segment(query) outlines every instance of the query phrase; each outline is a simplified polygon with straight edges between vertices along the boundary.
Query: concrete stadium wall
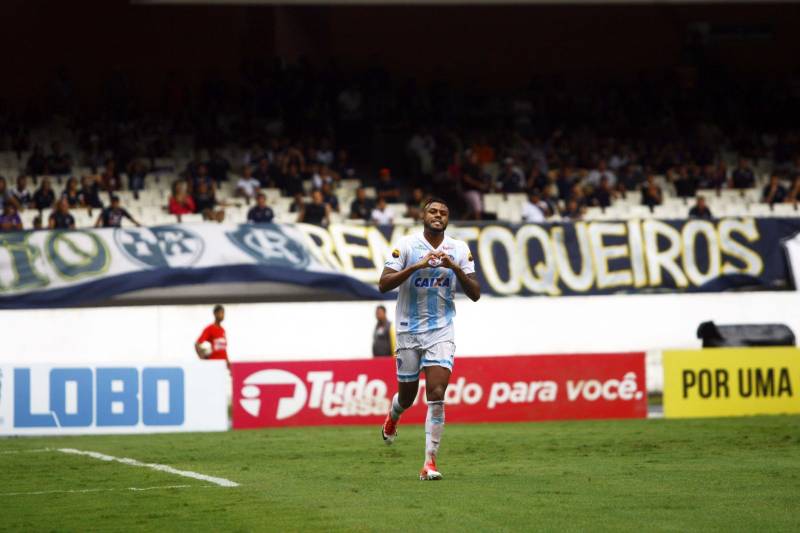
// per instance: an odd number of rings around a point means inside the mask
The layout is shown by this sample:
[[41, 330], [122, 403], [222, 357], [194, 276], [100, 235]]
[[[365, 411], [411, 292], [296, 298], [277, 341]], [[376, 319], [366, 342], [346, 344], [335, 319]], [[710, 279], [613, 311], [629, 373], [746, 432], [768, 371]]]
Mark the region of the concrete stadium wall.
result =
[[[643, 295], [546, 298], [482, 298], [477, 304], [465, 299], [457, 301], [456, 338], [458, 356], [634, 351], [700, 347], [695, 335], [698, 323], [710, 319], [722, 324], [782, 322], [800, 333], [800, 292], [765, 292], [732, 294]], [[19, 311], [0, 311], [0, 362], [94, 363], [106, 361], [184, 361], [194, 359], [193, 343], [203, 327], [211, 321], [211, 306], [153, 306]], [[227, 306], [226, 327], [232, 361], [370, 358], [375, 302], [330, 302], [326, 303], [243, 304]], [[394, 302], [388, 304], [390, 319], [394, 314]]]

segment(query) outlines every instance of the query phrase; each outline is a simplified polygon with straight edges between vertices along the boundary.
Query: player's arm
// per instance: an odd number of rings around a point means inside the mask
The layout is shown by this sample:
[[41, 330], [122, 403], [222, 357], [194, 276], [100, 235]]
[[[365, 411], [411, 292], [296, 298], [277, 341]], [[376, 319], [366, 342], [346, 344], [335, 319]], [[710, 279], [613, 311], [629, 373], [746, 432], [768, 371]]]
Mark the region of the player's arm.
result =
[[434, 252], [429, 252], [418, 262], [399, 271], [393, 269], [388, 267], [384, 268], [379, 281], [379, 289], [383, 294], [397, 287], [409, 278], [415, 271], [425, 268], [430, 268], [429, 260], [434, 257]]
[[480, 285], [477, 276], [474, 272], [466, 273], [464, 271], [459, 265], [452, 261], [448, 255], [442, 252], [437, 255], [441, 260], [441, 266], [453, 270], [465, 294], [473, 301], [477, 301], [480, 297]]

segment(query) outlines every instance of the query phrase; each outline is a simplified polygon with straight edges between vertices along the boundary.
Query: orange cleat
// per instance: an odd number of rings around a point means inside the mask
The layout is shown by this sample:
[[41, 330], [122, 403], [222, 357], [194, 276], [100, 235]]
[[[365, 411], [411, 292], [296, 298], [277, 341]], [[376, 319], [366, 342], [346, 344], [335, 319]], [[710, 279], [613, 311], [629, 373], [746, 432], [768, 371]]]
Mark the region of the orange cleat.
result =
[[397, 422], [392, 419], [390, 414], [388, 414], [382, 427], [382, 437], [384, 441], [387, 445], [391, 445], [397, 436], [397, 429], [396, 431]]
[[434, 460], [429, 460], [431, 461], [426, 462], [420, 472], [419, 477], [420, 480], [440, 480], [443, 478], [442, 474], [438, 471]]

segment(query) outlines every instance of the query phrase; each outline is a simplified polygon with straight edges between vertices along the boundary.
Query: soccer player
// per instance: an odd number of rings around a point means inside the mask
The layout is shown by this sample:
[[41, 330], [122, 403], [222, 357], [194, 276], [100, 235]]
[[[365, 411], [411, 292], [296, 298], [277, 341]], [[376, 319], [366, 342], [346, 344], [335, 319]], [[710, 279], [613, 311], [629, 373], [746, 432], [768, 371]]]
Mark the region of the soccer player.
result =
[[412, 405], [418, 392], [420, 371], [425, 373], [427, 405], [425, 460], [419, 476], [420, 480], [438, 480], [443, 477], [435, 465], [445, 421], [444, 398], [452, 369], [455, 350], [453, 320], [455, 314], [454, 297], [456, 279], [470, 300], [477, 301], [480, 297], [480, 286], [475, 274], [473, 258], [466, 243], [444, 235], [449, 219], [449, 208], [441, 199], [430, 199], [424, 204], [423, 215], [424, 232], [402, 238], [385, 265], [378, 286], [383, 293], [399, 286], [396, 313], [398, 393], [393, 397], [390, 411], [382, 428], [382, 437], [387, 444], [391, 444], [397, 435], [396, 427], [402, 413]]
[[[225, 311], [223, 305], [216, 305], [213, 310], [215, 320], [213, 324], [208, 325], [203, 331], [195, 343], [195, 348], [197, 355], [201, 358], [225, 360], [229, 365], [227, 353], [227, 344], [226, 333], [224, 329], [221, 325], [225, 317]], [[201, 351], [200, 344], [207, 341], [212, 345], [212, 353], [206, 358]]]

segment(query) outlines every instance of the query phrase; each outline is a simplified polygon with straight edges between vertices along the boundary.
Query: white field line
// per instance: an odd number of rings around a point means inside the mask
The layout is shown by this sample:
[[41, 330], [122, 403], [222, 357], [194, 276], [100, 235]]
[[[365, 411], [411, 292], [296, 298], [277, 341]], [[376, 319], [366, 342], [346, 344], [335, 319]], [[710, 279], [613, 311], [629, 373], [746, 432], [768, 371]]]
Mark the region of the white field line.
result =
[[66, 490], [51, 490], [43, 491], [21, 492], [0, 493], [0, 497], [10, 496], [33, 495], [44, 495], [64, 493], [91, 493], [98, 492], [123, 491], [145, 491], [165, 489], [176, 489], [191, 488], [191, 485], [168, 485], [164, 486], [157, 486], [137, 488], [138, 487], [130, 487], [121, 489], [109, 488], [80, 489]]
[[228, 479], [210, 476], [191, 471], [179, 470], [169, 466], [153, 463], [144, 463], [134, 459], [128, 458], [122, 458], [91, 451], [80, 450], [71, 448], [59, 448], [57, 451], [68, 454], [88, 456], [100, 460], [111, 462], [117, 462], [132, 466], [143, 467], [171, 474], [204, 481], [224, 487], [237, 487], [239, 484]]
[[50, 448], [43, 448], [39, 449], [33, 449], [11, 450], [4, 450], [0, 451], [0, 455], [14, 454], [29, 453], [39, 453], [55, 451], [54, 449]]

